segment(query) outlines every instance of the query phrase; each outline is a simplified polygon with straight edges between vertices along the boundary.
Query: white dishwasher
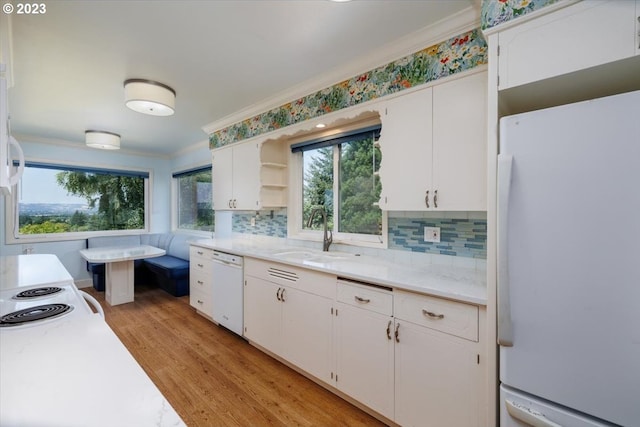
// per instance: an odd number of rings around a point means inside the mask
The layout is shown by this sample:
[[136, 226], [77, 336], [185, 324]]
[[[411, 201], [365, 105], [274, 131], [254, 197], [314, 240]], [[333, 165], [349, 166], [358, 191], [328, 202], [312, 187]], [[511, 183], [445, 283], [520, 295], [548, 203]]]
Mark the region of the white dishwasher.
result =
[[242, 335], [243, 329], [243, 258], [239, 256], [216, 251], [213, 252], [212, 281], [213, 316], [214, 321], [239, 335]]

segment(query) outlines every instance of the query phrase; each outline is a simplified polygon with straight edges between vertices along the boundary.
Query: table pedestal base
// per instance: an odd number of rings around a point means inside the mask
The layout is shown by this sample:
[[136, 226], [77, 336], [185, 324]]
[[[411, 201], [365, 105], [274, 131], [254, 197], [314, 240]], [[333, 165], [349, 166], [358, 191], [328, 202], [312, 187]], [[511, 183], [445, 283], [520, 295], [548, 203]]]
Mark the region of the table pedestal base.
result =
[[108, 304], [115, 305], [126, 303], [134, 301], [134, 262], [132, 261], [107, 262], [105, 266], [105, 298]]

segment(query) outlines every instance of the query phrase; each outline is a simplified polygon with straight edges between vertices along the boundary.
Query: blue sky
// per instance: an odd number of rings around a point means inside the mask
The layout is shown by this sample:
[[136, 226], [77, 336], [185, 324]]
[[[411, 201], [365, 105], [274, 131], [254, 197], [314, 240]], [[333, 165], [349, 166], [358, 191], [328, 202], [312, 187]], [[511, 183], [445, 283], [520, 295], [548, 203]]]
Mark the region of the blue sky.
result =
[[26, 168], [19, 185], [19, 203], [75, 203], [86, 204], [85, 198], [72, 196], [67, 194], [66, 190], [58, 186], [55, 176], [60, 171], [56, 170], [39, 168]]

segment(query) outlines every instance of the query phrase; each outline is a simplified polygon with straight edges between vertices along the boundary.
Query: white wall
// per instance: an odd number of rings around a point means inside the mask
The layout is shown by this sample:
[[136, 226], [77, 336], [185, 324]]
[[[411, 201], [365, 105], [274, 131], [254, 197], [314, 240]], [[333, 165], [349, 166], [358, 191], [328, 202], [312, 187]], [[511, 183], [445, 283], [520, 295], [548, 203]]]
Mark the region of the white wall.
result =
[[[151, 181], [151, 191], [150, 232], [166, 232], [171, 231], [171, 162], [169, 158], [149, 156], [136, 153], [127, 153], [126, 150], [107, 151], [88, 148], [81, 144], [62, 141], [35, 140], [30, 138], [17, 135], [27, 160], [55, 162], [72, 162], [83, 165], [99, 167], [149, 169]], [[29, 243], [28, 247], [33, 247], [33, 253], [49, 253], [57, 255], [66, 268], [75, 280], [85, 280], [89, 278], [84, 261], [77, 252], [85, 247], [85, 239], [81, 240], [39, 243]], [[6, 217], [5, 212], [6, 198], [0, 198], [0, 216], [2, 223], [0, 230], [0, 255], [12, 255], [21, 254], [23, 250], [23, 244], [6, 244]]]

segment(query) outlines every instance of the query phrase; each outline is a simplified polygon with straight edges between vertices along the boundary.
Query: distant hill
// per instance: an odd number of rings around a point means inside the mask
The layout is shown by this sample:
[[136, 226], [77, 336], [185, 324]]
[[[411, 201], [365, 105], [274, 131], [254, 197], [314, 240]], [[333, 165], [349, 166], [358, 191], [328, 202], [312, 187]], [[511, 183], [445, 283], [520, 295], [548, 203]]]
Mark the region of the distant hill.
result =
[[97, 208], [90, 209], [86, 204], [70, 204], [48, 203], [19, 203], [19, 211], [20, 215], [31, 215], [35, 216], [44, 215], [72, 215], [77, 211], [83, 212], [88, 214], [97, 212]]

